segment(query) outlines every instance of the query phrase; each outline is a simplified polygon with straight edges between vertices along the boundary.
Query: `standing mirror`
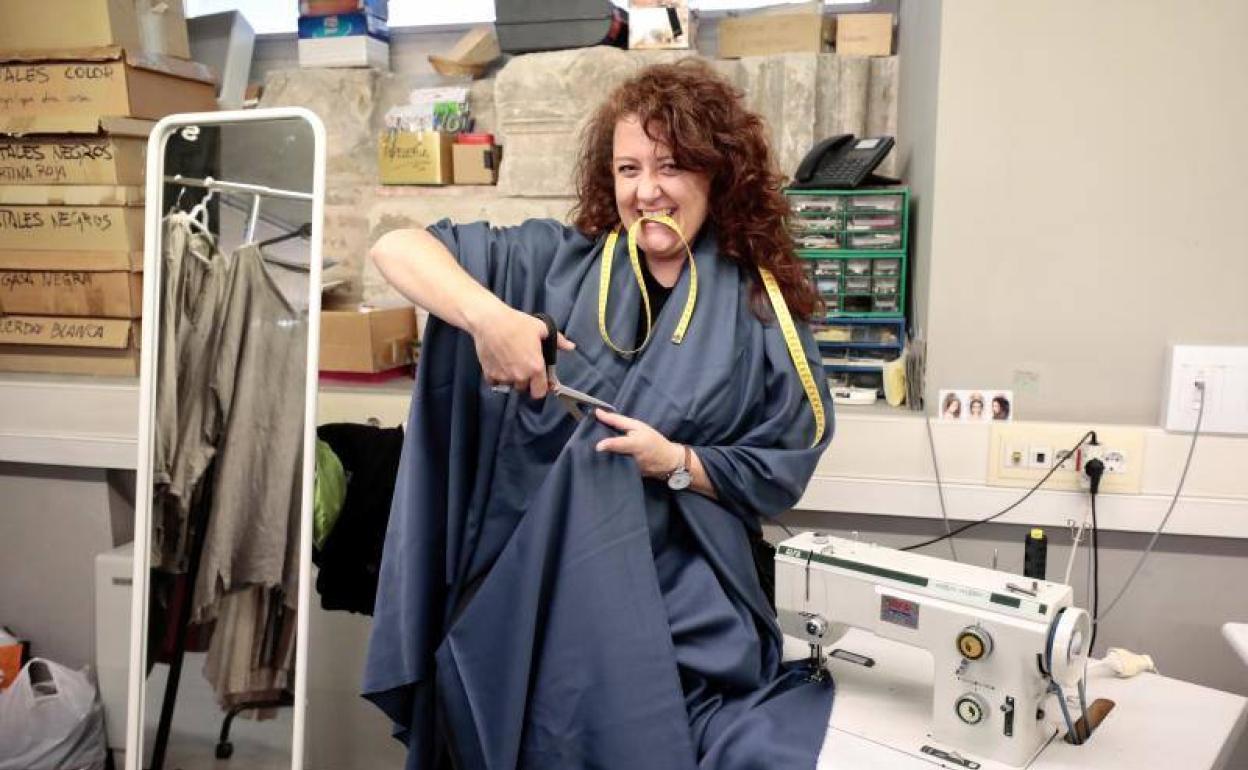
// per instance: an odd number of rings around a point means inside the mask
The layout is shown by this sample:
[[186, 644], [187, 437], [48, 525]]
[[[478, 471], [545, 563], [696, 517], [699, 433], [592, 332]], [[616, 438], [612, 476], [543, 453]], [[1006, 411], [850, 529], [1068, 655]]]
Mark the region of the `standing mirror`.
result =
[[324, 127], [313, 112], [292, 108], [175, 115], [158, 122], [148, 144], [140, 416], [126, 769], [302, 768], [315, 428], [315, 407], [325, 161]]

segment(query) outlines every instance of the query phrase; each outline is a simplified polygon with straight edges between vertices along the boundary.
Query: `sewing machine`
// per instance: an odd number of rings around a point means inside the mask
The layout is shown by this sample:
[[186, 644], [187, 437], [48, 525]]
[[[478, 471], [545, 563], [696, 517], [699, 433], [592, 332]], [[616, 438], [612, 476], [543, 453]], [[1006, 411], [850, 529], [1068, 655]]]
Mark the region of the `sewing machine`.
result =
[[[1091, 626], [1086, 612], [1073, 606], [1071, 587], [809, 531], [779, 544], [776, 557], [776, 608], [782, 631], [811, 645], [812, 675], [818, 676], [824, 665], [824, 649], [834, 644], [851, 626], [885, 638], [926, 649], [934, 661], [929, 734], [893, 748], [949, 766], [976, 768], [987, 762], [1026, 767], [1056, 735], [1075, 732], [1067, 696], [1077, 693], [1086, 713], [1083, 675]], [[836, 649], [831, 655], [869, 667], [876, 661]], [[861, 736], [891, 744], [897, 736], [883, 729], [880, 736]]]

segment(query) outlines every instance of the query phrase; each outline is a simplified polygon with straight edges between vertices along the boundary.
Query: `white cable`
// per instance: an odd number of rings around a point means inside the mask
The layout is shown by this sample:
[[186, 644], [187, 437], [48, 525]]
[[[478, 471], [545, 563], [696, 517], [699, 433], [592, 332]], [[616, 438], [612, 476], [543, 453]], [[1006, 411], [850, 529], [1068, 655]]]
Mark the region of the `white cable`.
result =
[[930, 417], [925, 408], [924, 414], [931, 461], [933, 466], [943, 523], [953, 560], [957, 563], [959, 560], [953, 538], [947, 513], [942, 481], [938, 463]]
[[1085, 516], [1078, 525], [1073, 536], [1071, 551], [1069, 556], [1062, 583], [1069, 586], [1071, 578], [1077, 550], [1088, 522], [1090, 513], [1085, 512]]
[[1196, 387], [1200, 394], [1199, 409], [1191, 441], [1181, 476], [1168, 509], [1157, 529], [1154, 533], [1147, 547], [1141, 555], [1123, 587], [1100, 615], [1098, 623], [1107, 617], [1130, 587], [1155, 545], [1174, 510], [1184, 486], [1190, 467], [1202, 423], [1205, 406], [1205, 387], [1203, 382], [1197, 380]]

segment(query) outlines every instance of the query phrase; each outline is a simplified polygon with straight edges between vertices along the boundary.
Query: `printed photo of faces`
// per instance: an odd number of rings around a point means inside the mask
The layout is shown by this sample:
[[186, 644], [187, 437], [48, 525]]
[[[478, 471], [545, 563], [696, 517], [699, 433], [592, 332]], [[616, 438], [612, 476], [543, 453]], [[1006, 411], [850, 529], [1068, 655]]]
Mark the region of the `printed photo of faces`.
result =
[[981, 390], [941, 390], [939, 402], [941, 420], [982, 421], [1008, 421], [1013, 419], [1013, 407], [1014, 397], [1012, 391], [980, 389]]

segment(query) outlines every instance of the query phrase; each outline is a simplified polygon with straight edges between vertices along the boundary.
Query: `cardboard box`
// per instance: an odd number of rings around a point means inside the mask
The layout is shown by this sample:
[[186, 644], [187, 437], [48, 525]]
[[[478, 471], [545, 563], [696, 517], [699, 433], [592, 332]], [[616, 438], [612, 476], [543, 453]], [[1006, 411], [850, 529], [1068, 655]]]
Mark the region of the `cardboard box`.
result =
[[430, 131], [424, 132], [389, 131], [382, 134], [379, 140], [379, 171], [381, 184], [419, 184], [440, 185], [453, 182], [452, 168], [454, 135], [448, 133]]
[[687, 0], [630, 0], [628, 11], [629, 50], [685, 50], [694, 48], [695, 19], [690, 15]]
[[188, 29], [182, 0], [133, 0], [136, 6], [139, 29], [139, 38], [143, 51], [186, 59], [191, 59]]
[[362, 308], [354, 310], [325, 310], [321, 311], [319, 370], [332, 372], [375, 373], [411, 364], [412, 341], [417, 337], [416, 315], [412, 307], [386, 309]]
[[79, 206], [142, 206], [145, 198], [145, 188], [141, 186], [97, 185], [14, 185], [12, 186], [0, 186], [0, 206], [17, 206], [28, 205], [39, 206], [56, 205]]
[[43, 271], [0, 271], [0, 314], [15, 314], [126, 318], [137, 318], [142, 314], [142, 274], [137, 272]]
[[386, 42], [390, 40], [387, 19], [363, 12], [315, 16], [301, 16], [298, 20], [298, 39], [313, 39], [360, 36], [369, 35]]
[[104, 116], [124, 116], [157, 119], [173, 113], [215, 110], [215, 85], [211, 73], [203, 65], [166, 56], [127, 53], [117, 46], [100, 48], [46, 52], [39, 55], [10, 54], [0, 57], [0, 134], [73, 133], [90, 133], [98, 131]]
[[299, 67], [304, 68], [342, 68], [369, 67], [389, 71], [389, 43], [370, 35], [354, 35], [356, 36], [298, 39]]
[[299, 15], [304, 16], [321, 16], [360, 12], [366, 12], [384, 19], [388, 19], [388, 0], [299, 0]]
[[123, 319], [52, 317], [21, 315], [0, 315], [0, 344], [118, 349], [130, 347], [132, 343], [137, 347], [137, 338], [133, 335], [138, 326], [134, 321]]
[[0, 205], [0, 250], [104, 251], [127, 252], [142, 251], [144, 239], [144, 209], [140, 206], [28, 206]]
[[719, 58], [736, 58], [784, 53], [817, 53], [829, 50], [834, 37], [836, 23], [834, 17], [824, 15], [817, 9], [789, 12], [763, 13], [722, 19], [719, 25]]
[[138, 16], [135, 0], [9, 0], [3, 4], [3, 22], [0, 26], [0, 50], [33, 51], [118, 45], [137, 52], [141, 50]]
[[454, 183], [458, 185], [495, 185], [497, 181], [500, 157], [499, 148], [492, 144], [469, 144], [455, 143], [452, 152], [452, 161]]
[[142, 271], [145, 254], [141, 251], [115, 251], [81, 250], [77, 251], [24, 249], [20, 250], [0, 250], [0, 270], [70, 271], [105, 272], [113, 271], [130, 272]]
[[866, 13], [862, 14], [838, 14], [836, 29], [836, 52], [840, 55], [887, 56], [892, 55], [893, 28], [893, 15], [888, 13]]
[[141, 186], [144, 181], [146, 140], [136, 137], [96, 135], [77, 137], [0, 137], [0, 185], [118, 185]]
[[63, 348], [44, 346], [10, 345], [0, 344], [0, 372], [44, 373], [129, 377], [138, 376], [140, 356], [137, 347], [113, 349], [101, 348]]

